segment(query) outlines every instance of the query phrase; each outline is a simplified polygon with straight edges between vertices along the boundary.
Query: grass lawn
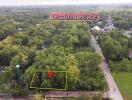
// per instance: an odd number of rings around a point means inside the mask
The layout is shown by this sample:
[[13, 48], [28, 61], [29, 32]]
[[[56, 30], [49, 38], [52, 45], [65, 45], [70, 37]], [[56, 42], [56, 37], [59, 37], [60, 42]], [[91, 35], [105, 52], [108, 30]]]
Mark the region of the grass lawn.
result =
[[119, 72], [117, 73], [113, 73], [113, 76], [122, 94], [124, 98], [124, 100], [132, 100], [132, 73], [123, 72]]

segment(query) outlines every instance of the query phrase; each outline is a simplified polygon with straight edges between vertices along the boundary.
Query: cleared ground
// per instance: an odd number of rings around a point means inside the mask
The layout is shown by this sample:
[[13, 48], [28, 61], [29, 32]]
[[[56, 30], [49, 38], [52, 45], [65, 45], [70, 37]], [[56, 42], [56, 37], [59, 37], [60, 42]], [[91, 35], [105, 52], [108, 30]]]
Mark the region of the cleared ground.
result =
[[124, 100], [132, 100], [132, 73], [123, 72], [119, 72], [117, 73], [113, 73], [114, 78], [122, 94], [124, 98]]

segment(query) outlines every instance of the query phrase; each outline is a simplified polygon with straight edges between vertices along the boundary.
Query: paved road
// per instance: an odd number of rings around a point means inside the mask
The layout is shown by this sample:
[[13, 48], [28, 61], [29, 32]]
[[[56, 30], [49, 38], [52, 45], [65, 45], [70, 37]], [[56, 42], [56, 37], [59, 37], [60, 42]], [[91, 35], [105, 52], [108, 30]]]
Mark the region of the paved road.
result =
[[123, 97], [122, 97], [120, 92], [111, 74], [107, 63], [106, 62], [101, 50], [101, 49], [96, 40], [94, 36], [92, 34], [91, 39], [91, 45], [95, 48], [96, 52], [102, 55], [103, 59], [101, 66], [101, 68], [103, 72], [104, 75], [109, 87], [108, 96], [108, 97], [113, 99], [114, 100], [123, 100]]

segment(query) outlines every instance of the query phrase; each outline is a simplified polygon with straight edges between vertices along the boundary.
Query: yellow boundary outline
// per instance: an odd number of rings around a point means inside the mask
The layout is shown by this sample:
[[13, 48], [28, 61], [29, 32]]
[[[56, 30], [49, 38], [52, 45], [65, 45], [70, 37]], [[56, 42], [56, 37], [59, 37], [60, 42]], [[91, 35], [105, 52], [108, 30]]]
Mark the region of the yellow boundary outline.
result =
[[[63, 89], [59, 88], [61, 89], [57, 88], [44, 88], [32, 87], [32, 83], [33, 83], [36, 73], [37, 72], [45, 72], [41, 70], [36, 70], [33, 75], [33, 77], [30, 84], [30, 88], [35, 89], [39, 89], [43, 90], [41, 89], [46, 90], [67, 90], [67, 71], [51, 71], [54, 72], [61, 73], [65, 73], [66, 77], [66, 79], [65, 88]], [[47, 70], [46, 72], [48, 72]]]

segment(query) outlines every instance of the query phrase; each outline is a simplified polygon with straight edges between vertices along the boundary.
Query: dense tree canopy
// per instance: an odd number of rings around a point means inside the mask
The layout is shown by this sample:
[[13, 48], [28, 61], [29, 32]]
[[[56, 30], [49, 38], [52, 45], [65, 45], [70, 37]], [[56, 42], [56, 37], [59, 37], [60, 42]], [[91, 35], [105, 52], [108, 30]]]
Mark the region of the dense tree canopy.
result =
[[[16, 10], [10, 9], [6, 9], [6, 12], [0, 12], [0, 69], [0, 76], [2, 75], [4, 77], [0, 77], [0, 92], [12, 93], [14, 95], [25, 95], [22, 93], [28, 93], [26, 92], [32, 93], [36, 92], [36, 89], [31, 89], [30, 86], [41, 88], [65, 88], [68, 90], [87, 90], [91, 91], [96, 90], [103, 90], [105, 86], [105, 82], [102, 73], [99, 68], [101, 62], [101, 58], [98, 54], [94, 53], [93, 49], [90, 45], [90, 40], [91, 36], [90, 29], [90, 23], [79, 21], [58, 21], [48, 20], [48, 15], [46, 10], [44, 11], [41, 9], [29, 9], [22, 12], [18, 7]], [[53, 78], [48, 78], [47, 72], [52, 70], [54, 74]], [[16, 68], [16, 65], [20, 65], [20, 68]], [[66, 71], [64, 72], [56, 72], [58, 71]], [[27, 8], [22, 8], [25, 9]], [[33, 78], [34, 75], [34, 80]], [[31, 83], [32, 80], [32, 85]]]
[[116, 30], [117, 31], [112, 31], [107, 33], [107, 35], [105, 34], [100, 35], [98, 40], [105, 56], [109, 64], [111, 70], [114, 71], [124, 71], [131, 72], [131, 64], [132, 62], [130, 58], [129, 57], [129, 53], [132, 49], [131, 46], [131, 42], [132, 38], [130, 36], [130, 38], [126, 36], [125, 37], [122, 33], [122, 31]]

